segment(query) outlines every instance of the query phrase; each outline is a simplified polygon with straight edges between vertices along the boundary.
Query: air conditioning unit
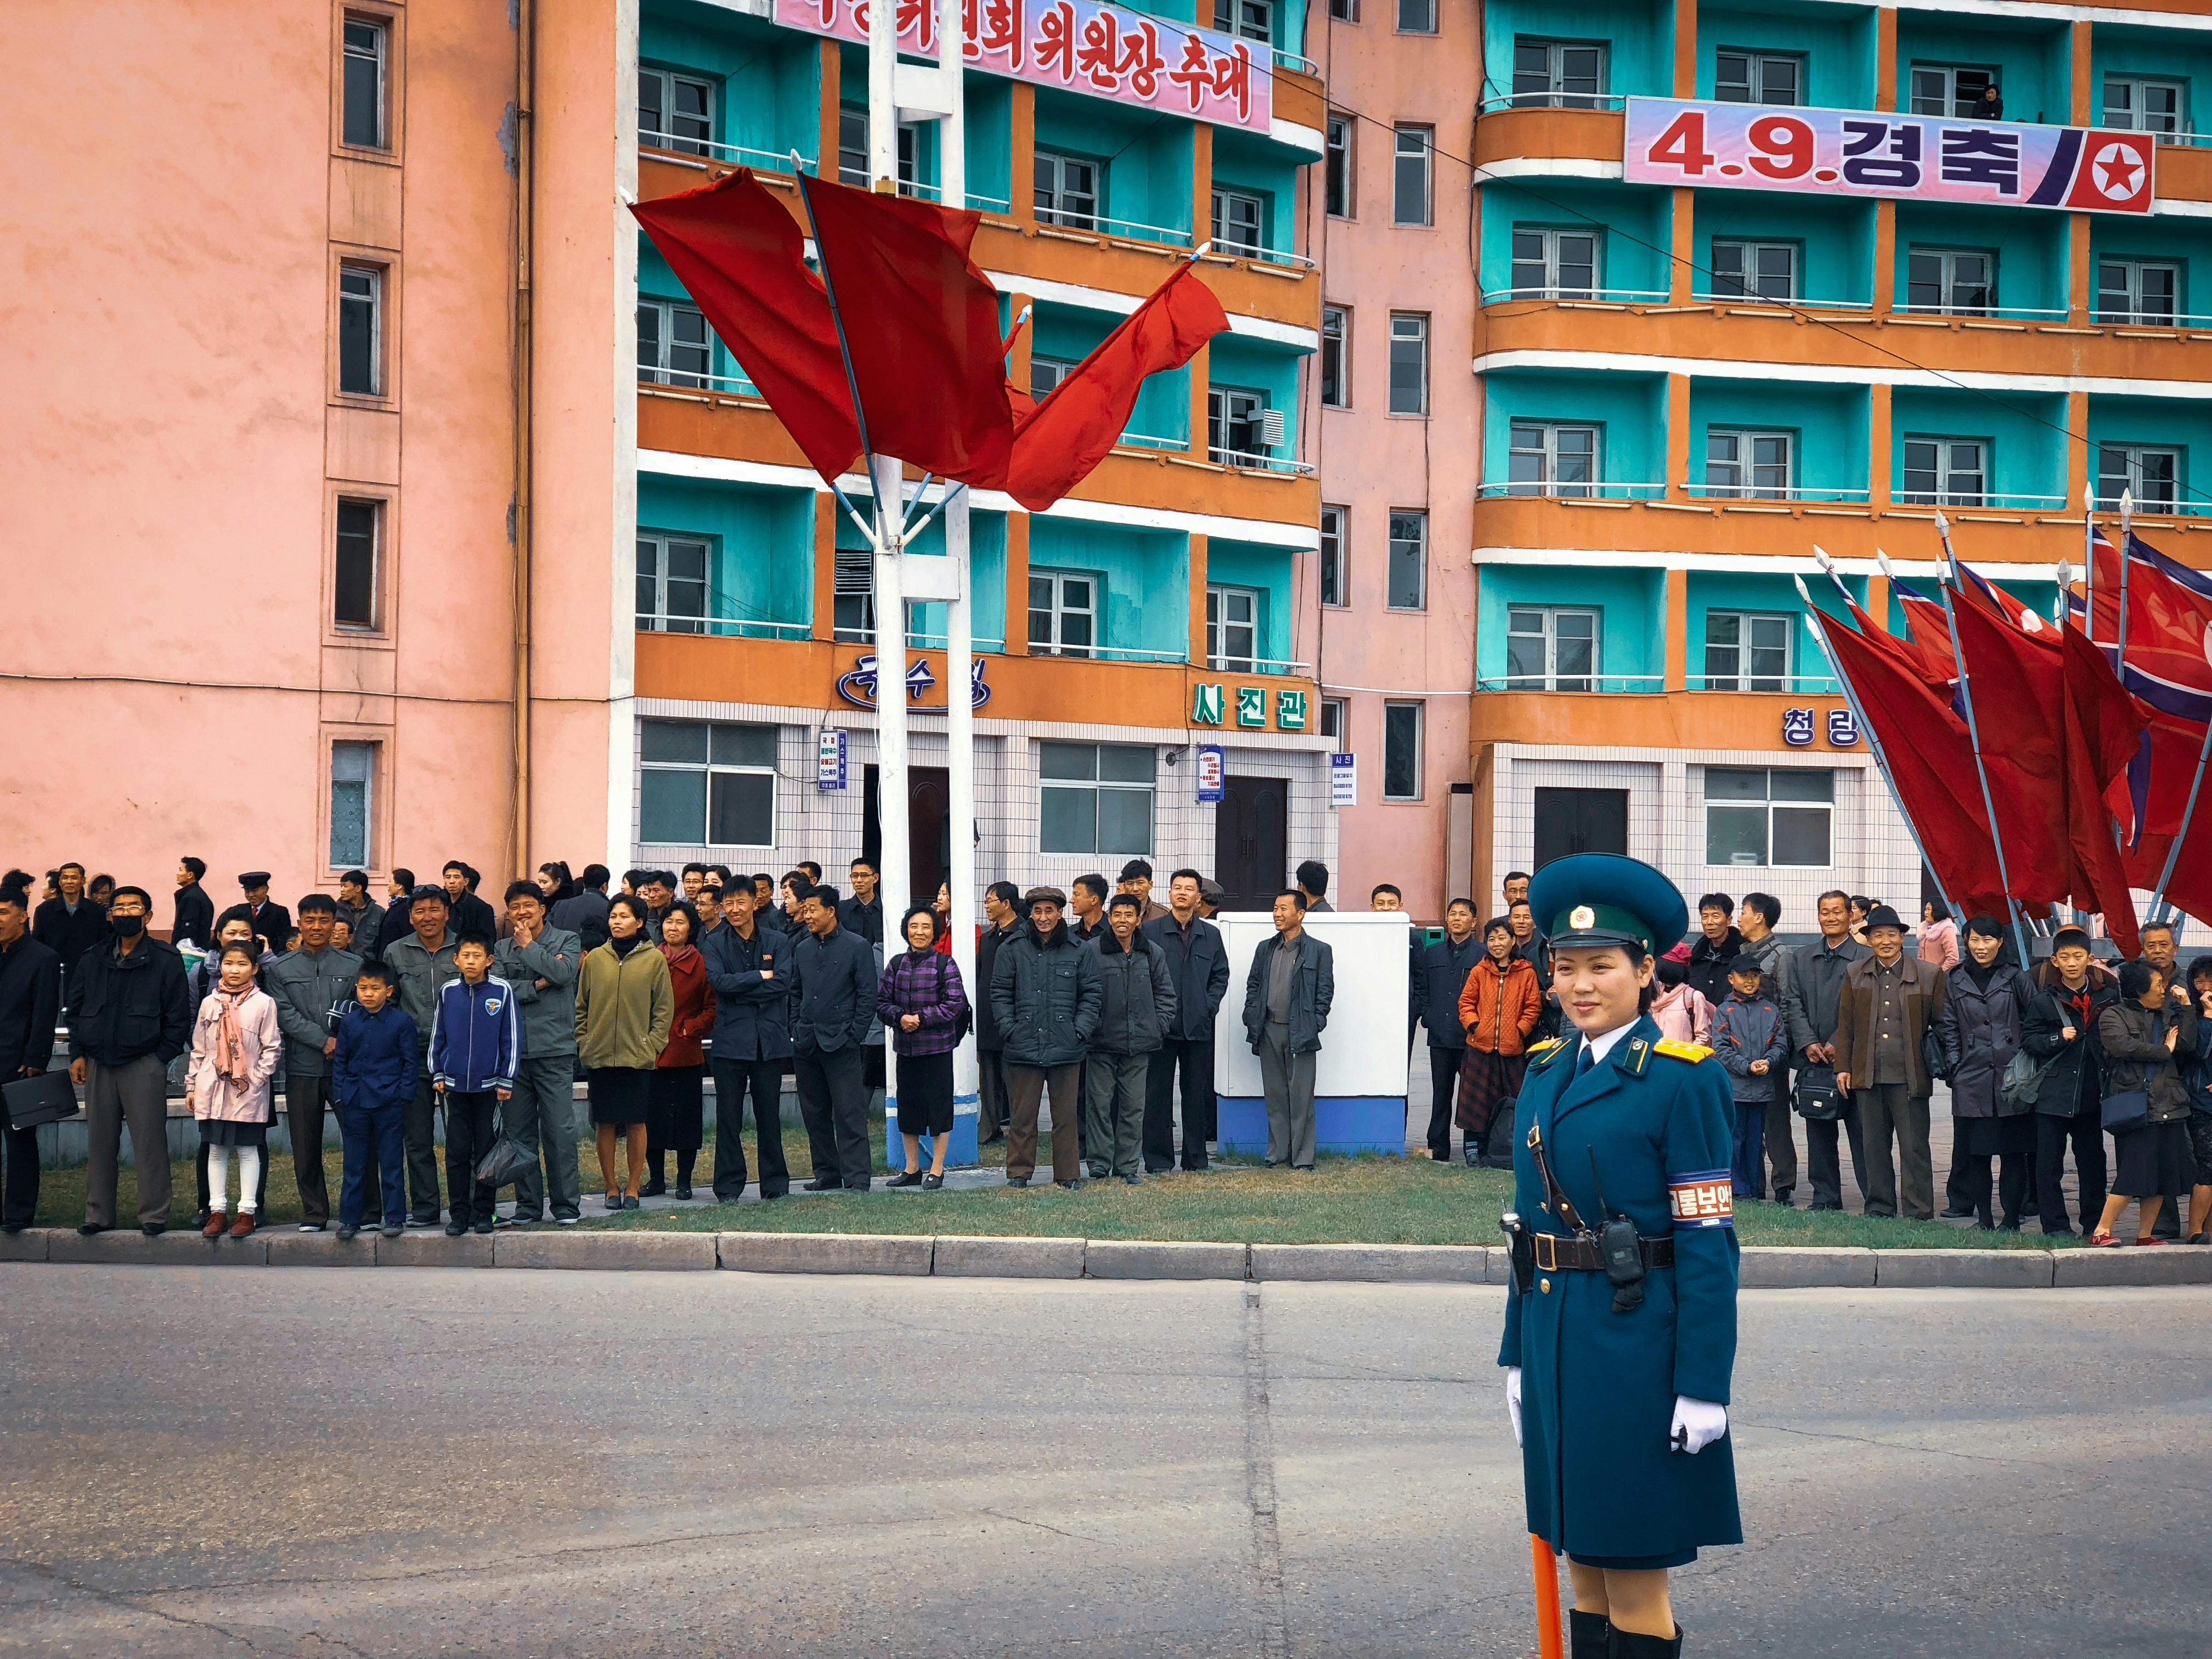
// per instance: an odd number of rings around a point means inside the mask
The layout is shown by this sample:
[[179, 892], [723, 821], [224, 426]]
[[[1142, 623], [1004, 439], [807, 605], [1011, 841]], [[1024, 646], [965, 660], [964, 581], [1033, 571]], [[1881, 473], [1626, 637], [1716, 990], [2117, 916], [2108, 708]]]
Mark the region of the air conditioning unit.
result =
[[1259, 425], [1261, 441], [1263, 447], [1271, 450], [1281, 447], [1286, 441], [1286, 413], [1280, 410], [1270, 408], [1261, 411]]

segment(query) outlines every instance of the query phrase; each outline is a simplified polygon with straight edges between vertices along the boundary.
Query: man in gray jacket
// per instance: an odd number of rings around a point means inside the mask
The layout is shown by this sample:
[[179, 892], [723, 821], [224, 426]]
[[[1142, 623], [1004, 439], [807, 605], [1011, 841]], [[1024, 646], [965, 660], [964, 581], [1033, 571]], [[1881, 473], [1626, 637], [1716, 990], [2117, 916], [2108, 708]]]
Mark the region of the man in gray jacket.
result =
[[432, 1089], [428, 1059], [434, 1012], [441, 986], [459, 975], [455, 961], [457, 938], [449, 924], [451, 904], [444, 888], [425, 884], [415, 890], [407, 910], [412, 931], [387, 945], [384, 959], [397, 978], [400, 1006], [415, 1022], [422, 1038], [416, 1091], [406, 1110], [404, 1128], [410, 1200], [410, 1227], [435, 1227], [441, 1224], [442, 1208], [435, 1143], [436, 1097]]
[[1166, 952], [1140, 932], [1145, 902], [1133, 892], [1116, 894], [1108, 907], [1106, 927], [1085, 948], [1099, 957], [1100, 1016], [1091, 1041], [1086, 1075], [1090, 1175], [1101, 1179], [1110, 1172], [1131, 1186], [1141, 1183], [1139, 1165], [1151, 1060], [1173, 1025], [1178, 1001]]
[[[1799, 949], [1790, 956], [1784, 1009], [1789, 1023], [1793, 1065], [1800, 1069], [1799, 1089], [1811, 1078], [1832, 1086], [1839, 1000], [1845, 975], [1852, 963], [1872, 956], [1869, 948], [1850, 938], [1850, 896], [1839, 890], [1820, 894], [1816, 912], [1821, 939]], [[1837, 1124], [1841, 1121], [1848, 1135], [1855, 1179], [1865, 1191], [1860, 1126], [1847, 1094], [1838, 1091], [1841, 1118], [1807, 1117], [1807, 1170], [1813, 1190], [1811, 1207], [1818, 1211], [1842, 1209]]]
[[[1780, 902], [1773, 895], [1754, 892], [1743, 897], [1737, 921], [1745, 951], [1759, 960], [1762, 970], [1762, 992], [1782, 1011], [1786, 1031], [1793, 957], [1774, 931], [1782, 915]], [[1765, 1121], [1765, 1151], [1771, 1170], [1771, 1187], [1774, 1202], [1792, 1206], [1799, 1167], [1790, 1114], [1790, 1063], [1787, 1055], [1773, 1070], [1772, 1091]], [[1790, 1053], [1802, 1056], [1792, 1043]]]
[[1260, 1059], [1269, 1126], [1268, 1166], [1288, 1162], [1295, 1169], [1311, 1173], [1316, 1158], [1315, 1085], [1321, 1036], [1334, 1002], [1333, 951], [1304, 930], [1308, 907], [1304, 892], [1292, 888], [1278, 894], [1273, 908], [1277, 935], [1258, 945], [1249, 974], [1243, 1018], [1249, 1042]]
[[[339, 910], [329, 894], [311, 893], [300, 901], [296, 921], [300, 948], [275, 959], [265, 970], [266, 987], [276, 1004], [283, 1044], [287, 1117], [302, 1216], [300, 1231], [320, 1232], [329, 1224], [330, 1204], [323, 1160], [325, 1113], [331, 1103], [330, 1057], [337, 1048], [331, 1011], [352, 994], [362, 957], [331, 944]], [[370, 1172], [368, 1201], [381, 1205], [380, 1182]]]
[[511, 1096], [500, 1108], [506, 1133], [534, 1155], [532, 1165], [516, 1178], [516, 1225], [543, 1221], [550, 1198], [552, 1220], [561, 1225], [576, 1225], [580, 1218], [580, 1187], [574, 1096], [575, 989], [583, 951], [578, 934], [550, 927], [542, 890], [531, 880], [511, 883], [505, 895], [505, 910], [512, 933], [495, 945], [495, 973], [510, 984], [519, 1012], [522, 1047]]
[[1041, 1103], [1050, 1088], [1053, 1179], [1064, 1189], [1079, 1186], [1077, 1121], [1084, 1108], [1079, 1084], [1085, 1053], [1097, 1026], [1101, 1003], [1098, 954], [1074, 940], [1064, 920], [1066, 895], [1058, 889], [1039, 886], [1025, 895], [1030, 922], [1000, 946], [994, 960], [990, 993], [995, 1021], [1003, 1036], [1009, 1108], [1006, 1178], [1008, 1186], [1027, 1188], [1034, 1173]]

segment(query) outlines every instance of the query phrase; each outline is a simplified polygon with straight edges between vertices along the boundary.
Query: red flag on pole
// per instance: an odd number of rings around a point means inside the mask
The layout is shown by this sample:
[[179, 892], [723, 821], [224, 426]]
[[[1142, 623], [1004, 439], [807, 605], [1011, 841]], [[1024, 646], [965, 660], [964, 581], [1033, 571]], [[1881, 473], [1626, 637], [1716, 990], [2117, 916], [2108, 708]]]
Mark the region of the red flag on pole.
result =
[[820, 279], [806, 267], [801, 229], [780, 199], [744, 168], [713, 183], [630, 208], [653, 242], [817, 473], [833, 481], [851, 467], [862, 449], [835, 327]]
[[1972, 749], [1964, 724], [1950, 708], [1948, 693], [1929, 686], [1904, 644], [1877, 630], [1861, 634], [1839, 625], [1823, 629], [1835, 668], [1848, 679], [1869, 724], [1879, 738], [1892, 783], [1945, 890], [1970, 914], [2006, 912], [2003, 889], [1974, 769]]
[[1017, 428], [1007, 488], [1030, 511], [1043, 511], [1067, 494], [1103, 459], [1125, 431], [1144, 380], [1152, 374], [1180, 367], [1230, 324], [1218, 300], [1197, 276], [1195, 264], [1185, 261], [1146, 301], [1064, 379]]
[[805, 185], [819, 252], [841, 313], [869, 441], [878, 454], [895, 456], [945, 478], [995, 489], [1005, 480], [1012, 446], [1012, 418], [1006, 386], [999, 295], [969, 255], [981, 214], [811, 179]]

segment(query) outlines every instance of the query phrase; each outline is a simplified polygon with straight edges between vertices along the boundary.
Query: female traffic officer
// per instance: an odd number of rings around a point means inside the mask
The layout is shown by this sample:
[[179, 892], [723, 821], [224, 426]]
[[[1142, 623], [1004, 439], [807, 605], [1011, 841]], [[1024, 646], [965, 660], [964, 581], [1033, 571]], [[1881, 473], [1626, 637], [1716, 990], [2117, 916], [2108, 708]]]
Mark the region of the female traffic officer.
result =
[[1742, 1541], [1726, 1413], [1735, 1345], [1738, 1248], [1731, 1221], [1731, 1094], [1726, 1073], [1704, 1046], [1664, 1038], [1649, 1015], [1655, 958], [1684, 937], [1689, 919], [1682, 896], [1660, 872], [1626, 857], [1585, 854], [1552, 862], [1531, 882], [1531, 906], [1550, 938], [1553, 986], [1571, 1031], [1534, 1054], [1519, 1098], [1513, 1238], [1516, 1278], [1499, 1358], [1523, 1463], [1530, 1530], [1568, 1556], [1576, 1604], [1571, 1620], [1574, 1659], [1672, 1659], [1683, 1643], [1669, 1603], [1668, 1570], [1692, 1562], [1700, 1547]]

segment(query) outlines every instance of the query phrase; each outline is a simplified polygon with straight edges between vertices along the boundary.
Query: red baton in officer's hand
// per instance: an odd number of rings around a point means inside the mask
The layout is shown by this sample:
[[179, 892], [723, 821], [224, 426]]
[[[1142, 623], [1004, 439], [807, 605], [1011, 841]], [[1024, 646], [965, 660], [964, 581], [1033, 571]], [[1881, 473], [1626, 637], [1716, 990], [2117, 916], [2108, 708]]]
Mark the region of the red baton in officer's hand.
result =
[[1531, 1534], [1532, 1555], [1539, 1620], [1539, 1659], [1564, 1659], [1564, 1641], [1556, 1559], [1551, 1547], [1539, 1536]]

